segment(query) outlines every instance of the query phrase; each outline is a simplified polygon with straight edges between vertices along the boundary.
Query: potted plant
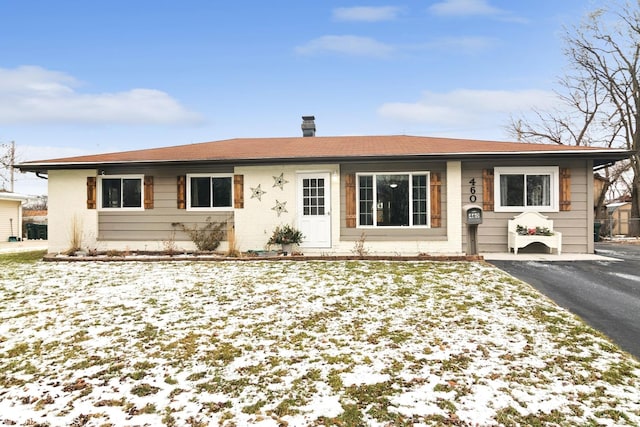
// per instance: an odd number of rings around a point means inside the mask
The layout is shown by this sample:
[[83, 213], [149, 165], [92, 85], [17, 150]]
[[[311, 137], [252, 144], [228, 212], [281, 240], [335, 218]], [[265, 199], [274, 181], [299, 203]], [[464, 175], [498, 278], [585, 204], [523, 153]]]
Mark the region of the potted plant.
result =
[[275, 228], [268, 242], [269, 245], [276, 244], [280, 244], [285, 255], [286, 255], [292, 252], [292, 246], [295, 244], [300, 244], [304, 238], [304, 236], [302, 232], [287, 224], [286, 225], [278, 226]]

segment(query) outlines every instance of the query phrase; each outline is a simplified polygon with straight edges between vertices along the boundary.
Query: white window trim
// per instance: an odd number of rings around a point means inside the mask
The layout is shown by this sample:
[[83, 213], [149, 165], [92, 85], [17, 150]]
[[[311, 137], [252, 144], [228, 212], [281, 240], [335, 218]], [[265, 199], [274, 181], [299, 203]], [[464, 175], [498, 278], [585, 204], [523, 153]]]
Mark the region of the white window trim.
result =
[[[200, 173], [195, 173], [191, 174], [186, 174], [186, 211], [205, 211], [209, 212], [218, 211], [233, 211], [234, 207], [234, 187], [233, 174], [222, 174]], [[231, 178], [231, 202], [230, 206], [226, 207], [191, 207], [191, 178], [201, 178], [199, 177], [218, 178]]]
[[[559, 212], [559, 166], [539, 166], [535, 167], [494, 167], [494, 212]], [[511, 174], [538, 175], [550, 175], [550, 196], [551, 206], [501, 206], [501, 200], [500, 175], [510, 175]]]
[[[385, 230], [390, 229], [426, 229], [431, 228], [431, 223], [430, 200], [431, 196], [430, 191], [430, 171], [404, 171], [402, 172], [364, 172], [356, 173], [356, 228], [367, 229]], [[374, 205], [377, 201], [376, 196], [377, 190], [376, 175], [409, 175], [410, 190], [409, 193], [409, 219], [410, 225], [406, 226], [394, 226], [362, 225], [360, 223], [360, 197], [359, 176], [373, 176]], [[425, 175], [427, 178], [426, 187], [427, 185], [427, 211], [426, 213], [427, 225], [413, 225], [413, 192], [412, 179], [413, 175]], [[375, 215], [374, 216], [374, 222], [377, 222]]]
[[[144, 175], [140, 174], [125, 174], [121, 175], [99, 175], [97, 185], [96, 204], [99, 211], [144, 211], [145, 190], [144, 181]], [[141, 194], [140, 207], [103, 207], [102, 179], [139, 179], [141, 184]], [[123, 198], [121, 194], [121, 203]]]

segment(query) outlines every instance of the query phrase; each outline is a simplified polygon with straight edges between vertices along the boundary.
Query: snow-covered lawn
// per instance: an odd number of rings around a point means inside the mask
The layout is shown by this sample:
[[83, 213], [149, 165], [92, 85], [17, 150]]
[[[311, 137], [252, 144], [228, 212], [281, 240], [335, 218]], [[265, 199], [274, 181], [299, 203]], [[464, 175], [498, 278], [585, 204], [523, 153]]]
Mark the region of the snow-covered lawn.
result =
[[0, 256], [0, 424], [40, 426], [211, 426], [508, 425], [640, 425], [640, 364], [597, 333], [523, 283], [484, 263], [424, 262], [288, 262], [284, 261], [214, 262], [3, 263]]

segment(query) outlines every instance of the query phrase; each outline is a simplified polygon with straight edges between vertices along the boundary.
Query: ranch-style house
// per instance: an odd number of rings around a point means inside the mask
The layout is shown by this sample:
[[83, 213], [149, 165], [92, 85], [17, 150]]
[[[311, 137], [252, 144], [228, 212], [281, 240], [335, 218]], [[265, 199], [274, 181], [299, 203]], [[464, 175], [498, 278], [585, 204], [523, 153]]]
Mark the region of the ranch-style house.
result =
[[[562, 253], [590, 253], [594, 252], [593, 170], [628, 157], [629, 151], [598, 148], [399, 135], [316, 137], [314, 116], [304, 116], [301, 137], [242, 138], [176, 146], [26, 162], [15, 166], [24, 172], [35, 172], [48, 178], [49, 214], [49, 251], [53, 253], [69, 250], [72, 234], [79, 232], [84, 249], [159, 251], [171, 239], [182, 250], [194, 250], [193, 243], [177, 223], [197, 228], [211, 221], [228, 223], [235, 232], [235, 243], [241, 251], [264, 250], [275, 226], [291, 224], [306, 236], [298, 249], [305, 254], [350, 254], [359, 239], [364, 239], [370, 255], [463, 254], [467, 249], [467, 229], [463, 208], [470, 203], [482, 208], [482, 222], [477, 229], [477, 247], [481, 253], [508, 251], [508, 220], [524, 212], [538, 212], [554, 222], [554, 230], [562, 234]], [[225, 250], [226, 240], [219, 248]]]

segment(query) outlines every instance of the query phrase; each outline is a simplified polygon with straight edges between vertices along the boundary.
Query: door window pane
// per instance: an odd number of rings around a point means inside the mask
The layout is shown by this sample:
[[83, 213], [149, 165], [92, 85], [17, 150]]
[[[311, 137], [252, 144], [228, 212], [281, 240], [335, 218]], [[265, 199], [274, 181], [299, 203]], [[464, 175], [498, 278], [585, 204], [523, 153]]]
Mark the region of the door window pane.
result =
[[303, 188], [303, 215], [310, 216], [325, 215], [325, 207], [324, 190], [325, 180], [321, 178], [316, 178], [310, 179], [306, 178], [302, 180]]

